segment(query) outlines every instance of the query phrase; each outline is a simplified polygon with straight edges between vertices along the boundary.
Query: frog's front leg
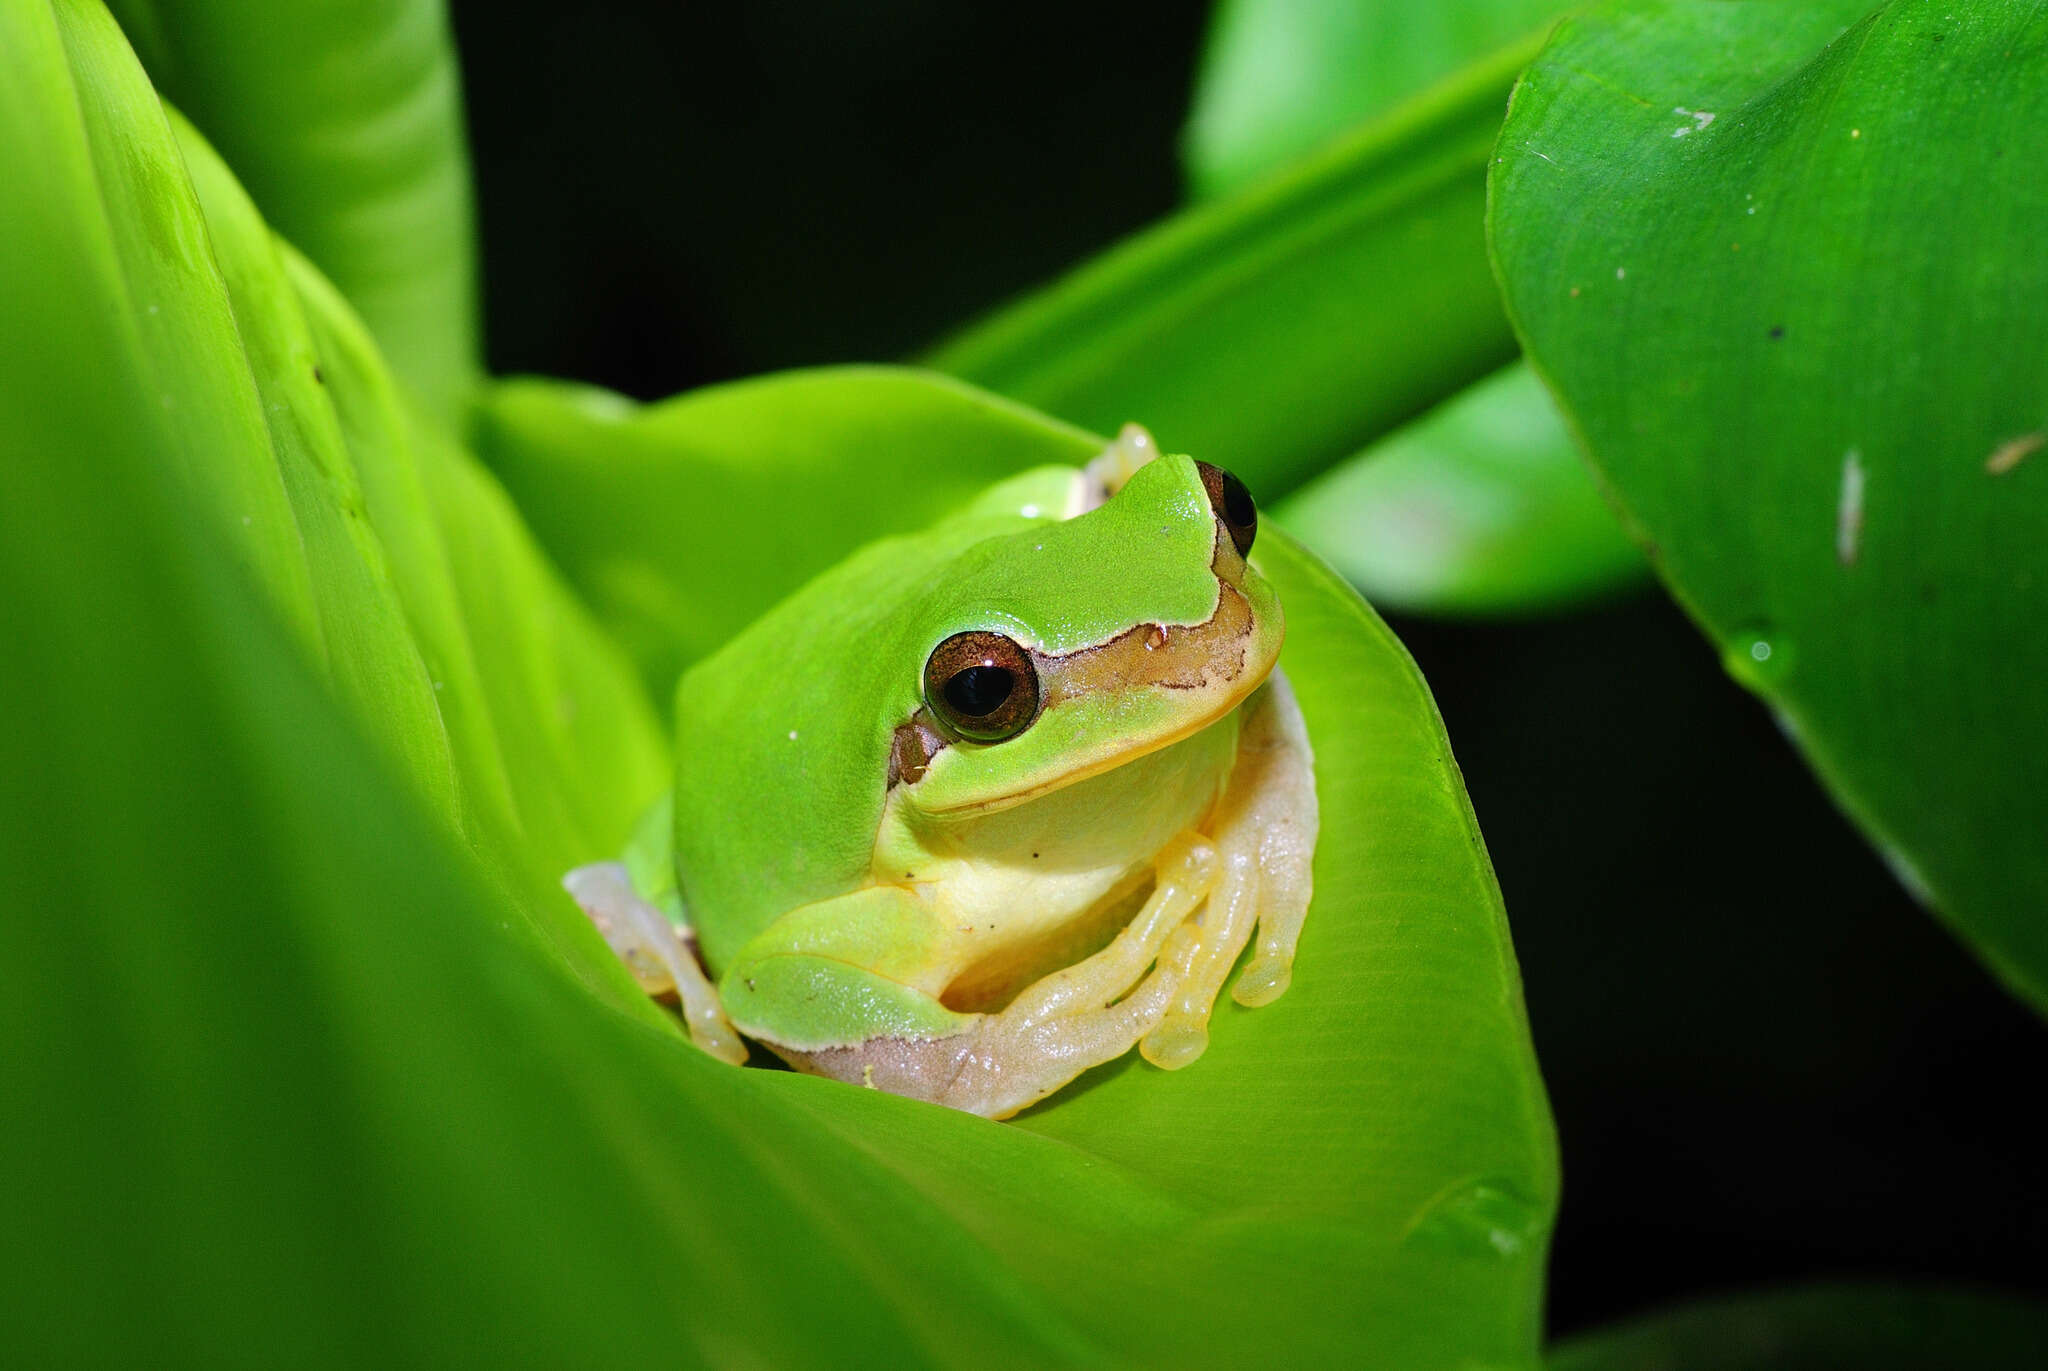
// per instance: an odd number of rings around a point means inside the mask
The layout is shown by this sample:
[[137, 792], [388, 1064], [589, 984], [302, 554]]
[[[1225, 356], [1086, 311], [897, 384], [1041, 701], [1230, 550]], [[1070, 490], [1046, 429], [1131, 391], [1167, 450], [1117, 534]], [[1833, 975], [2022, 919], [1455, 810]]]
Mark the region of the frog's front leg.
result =
[[1243, 707], [1236, 766], [1210, 826], [1222, 861], [1217, 886], [1193, 930], [1200, 935], [1177, 946], [1180, 989], [1161, 1021], [1140, 1043], [1141, 1054], [1156, 1065], [1172, 1070], [1198, 1059], [1208, 1045], [1208, 1020], [1224, 981], [1257, 926], [1255, 950], [1233, 989], [1233, 998], [1250, 1008], [1268, 1004], [1289, 988], [1296, 947], [1312, 895], [1311, 865], [1319, 824], [1311, 750], [1300, 711], [1284, 674], [1276, 669], [1257, 695]]
[[740, 1028], [808, 1072], [927, 1100], [993, 1118], [1009, 1116], [1054, 1092], [1089, 1068], [1120, 1056], [1152, 1030], [1173, 1002], [1181, 980], [1173, 965], [1187, 959], [1180, 944], [1193, 940], [1187, 918], [1210, 894], [1219, 863], [1214, 845], [1191, 833], [1170, 843], [1157, 862], [1154, 887], [1141, 910], [1107, 947], [1028, 986], [1008, 1006], [994, 1013], [956, 1013], [941, 1006], [933, 989], [912, 987], [887, 975], [889, 952], [876, 945], [866, 924], [886, 907], [911, 922], [914, 893], [878, 887], [839, 902], [843, 917], [831, 948], [814, 941], [806, 927], [774, 928], [743, 952], [726, 979], [727, 1001]]
[[708, 1054], [733, 1065], [745, 1062], [749, 1052], [725, 1014], [718, 995], [680, 931], [662, 911], [636, 891], [625, 862], [602, 862], [574, 868], [561, 882], [649, 996], [675, 992], [681, 1002], [683, 1018], [693, 1041]]

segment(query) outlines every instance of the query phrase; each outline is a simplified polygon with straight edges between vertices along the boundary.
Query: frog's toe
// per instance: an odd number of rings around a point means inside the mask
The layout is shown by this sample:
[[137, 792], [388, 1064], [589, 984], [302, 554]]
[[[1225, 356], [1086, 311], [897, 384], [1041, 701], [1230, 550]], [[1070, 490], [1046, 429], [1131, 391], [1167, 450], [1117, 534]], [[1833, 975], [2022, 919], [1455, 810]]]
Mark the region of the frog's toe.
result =
[[1263, 864], [1260, 872], [1258, 931], [1251, 956], [1232, 989], [1232, 998], [1245, 1007], [1261, 1007], [1276, 1000], [1289, 989], [1297, 946], [1308, 911], [1311, 895], [1309, 868], [1305, 857]]
[[1147, 1060], [1164, 1069], [1175, 1070], [1201, 1057], [1209, 1042], [1208, 1021], [1223, 983], [1249, 937], [1256, 921], [1256, 899], [1259, 887], [1257, 866], [1252, 853], [1239, 851], [1225, 855], [1219, 879], [1197, 921], [1185, 926], [1192, 936], [1170, 964], [1180, 980], [1179, 989], [1157, 1025], [1141, 1040], [1140, 1051]]
[[1173, 1003], [1139, 1046], [1145, 1058], [1164, 1069], [1177, 1069], [1199, 1058], [1208, 1045], [1208, 1021], [1225, 980], [1250, 941], [1254, 949], [1232, 992], [1234, 1000], [1251, 1008], [1271, 1003], [1289, 988], [1293, 958], [1312, 895], [1312, 859], [1318, 827], [1312, 756], [1300, 714], [1284, 674], [1278, 670], [1247, 709], [1241, 732], [1237, 770], [1214, 819], [1214, 840], [1222, 859], [1218, 884], [1194, 924], [1200, 938], [1179, 970], [1183, 981]]
[[1291, 985], [1292, 949], [1283, 955], [1259, 956], [1250, 961], [1232, 989], [1233, 1000], [1247, 1007], [1261, 1007], [1278, 999]]

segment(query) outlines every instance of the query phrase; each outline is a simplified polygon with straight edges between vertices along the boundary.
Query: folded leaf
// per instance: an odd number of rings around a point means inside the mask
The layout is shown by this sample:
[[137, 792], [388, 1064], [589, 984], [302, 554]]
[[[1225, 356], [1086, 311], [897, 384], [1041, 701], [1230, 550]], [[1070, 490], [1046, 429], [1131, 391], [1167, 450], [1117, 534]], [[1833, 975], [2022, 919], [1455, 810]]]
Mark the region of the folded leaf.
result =
[[2048, 356], [2039, 345], [2048, 274], [2038, 227], [2047, 220], [2048, 16], [2036, 3], [1696, 3], [1638, 0], [1603, 5], [1564, 23], [1517, 90], [1492, 188], [1494, 251], [1524, 343], [1664, 577], [1722, 651], [1730, 671], [1769, 701], [1816, 771], [1912, 888], [1937, 907], [2016, 990], [2048, 1009], [2048, 796], [2033, 760], [2048, 756], [2048, 576], [2041, 568], [2048, 527]]
[[343, 290], [414, 394], [445, 419], [478, 375], [473, 208], [456, 61], [443, 0], [385, 0], [372, 4], [279, 4], [266, 0], [111, 0], [159, 90], [182, 108], [223, 154], [274, 228], [300, 248]]
[[[1198, 1365], [1329, 1356], [1368, 1342], [1384, 1365], [1438, 1366], [1448, 1354], [1526, 1365], [1537, 1324], [1542, 1255], [1555, 1200], [1553, 1141], [1531, 1058], [1499, 899], [1427, 691], [1395, 640], [1354, 594], [1278, 532], [1266, 532], [1258, 553], [1286, 608], [1290, 635], [1283, 655], [1315, 742], [1324, 827], [1315, 899], [1293, 990], [1268, 1010], [1224, 1010], [1208, 1055], [1173, 1077], [1131, 1059], [1106, 1067], [1009, 1127], [1057, 1139], [1106, 1179], [1070, 1195], [1030, 1152], [1001, 1165], [976, 1157], [987, 1141], [929, 1113], [902, 1116], [880, 1141], [853, 1132], [888, 1170], [942, 1194], [946, 1213], [1018, 1264], [1004, 1281], [1118, 1360]], [[1100, 443], [968, 390], [908, 373], [864, 369], [772, 377], [636, 410], [602, 394], [529, 381], [502, 386], [482, 410], [484, 443], [576, 576], [648, 647], [643, 663], [676, 662], [709, 645], [718, 628], [692, 596], [708, 583], [712, 612], [740, 615], [759, 607], [726, 556], [778, 589], [794, 572], [775, 561], [810, 558], [851, 527], [896, 532], [911, 509], [964, 494], [959, 482], [1090, 455]], [[802, 1095], [822, 1127], [847, 1134], [839, 1095]], [[766, 524], [724, 525], [694, 512], [743, 509], [761, 500]], [[1016, 1211], [987, 1213], [991, 1191], [1014, 1197]]]
[[[664, 744], [648, 703], [617, 654], [555, 577], [491, 480], [407, 413], [365, 333], [330, 286], [273, 235], [217, 156], [187, 123], [166, 116], [113, 23], [97, 5], [67, 3], [6, 13], [7, 146], [25, 151], [19, 196], [8, 197], [9, 262], [28, 301], [56, 291], [50, 313], [10, 310], [9, 383], [26, 396], [96, 377], [111, 411], [130, 415], [125, 441], [177, 482], [183, 505], [245, 571], [367, 736], [429, 806], [520, 893], [524, 914], [588, 980], [637, 1013], [653, 1017], [609, 953], [554, 886], [562, 869], [614, 851], [667, 776]], [[473, 544], [488, 560], [461, 559]]]

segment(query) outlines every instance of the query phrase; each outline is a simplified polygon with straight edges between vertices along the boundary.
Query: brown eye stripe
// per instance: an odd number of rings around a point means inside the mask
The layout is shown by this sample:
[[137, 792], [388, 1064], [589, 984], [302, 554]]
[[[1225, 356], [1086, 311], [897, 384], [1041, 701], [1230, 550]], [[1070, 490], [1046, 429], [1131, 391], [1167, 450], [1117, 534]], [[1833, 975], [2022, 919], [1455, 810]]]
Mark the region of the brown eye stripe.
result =
[[1064, 655], [1039, 659], [1046, 709], [1064, 701], [1101, 690], [1136, 685], [1154, 685], [1173, 690], [1197, 689], [1233, 678], [1243, 670], [1246, 651], [1253, 634], [1253, 615], [1249, 602], [1234, 586], [1222, 583], [1216, 611], [1202, 624], [1187, 626], [1139, 625], [1099, 645]]

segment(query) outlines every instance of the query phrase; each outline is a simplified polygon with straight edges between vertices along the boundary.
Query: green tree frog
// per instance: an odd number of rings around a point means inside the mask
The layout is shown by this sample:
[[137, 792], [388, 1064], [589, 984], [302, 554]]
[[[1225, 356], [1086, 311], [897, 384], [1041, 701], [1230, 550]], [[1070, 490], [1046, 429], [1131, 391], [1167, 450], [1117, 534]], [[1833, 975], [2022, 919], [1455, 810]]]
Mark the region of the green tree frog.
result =
[[577, 868], [564, 883], [651, 994], [675, 994], [695, 1042], [728, 1062], [745, 1060], [744, 1034], [801, 1070], [1005, 1118], [1134, 1046], [1160, 1068], [1181, 1068], [1205, 1051], [1211, 1007], [1248, 942], [1253, 949], [1232, 993], [1243, 1005], [1265, 1005], [1285, 991], [1309, 899], [1318, 816], [1309, 739], [1278, 661], [1284, 622], [1275, 590], [1249, 562], [1258, 516], [1244, 485], [1218, 468], [1157, 450], [1135, 425], [1086, 468], [1042, 468], [1005, 481], [927, 532], [877, 542], [805, 586], [683, 677], [676, 696], [677, 783], [621, 861]]

